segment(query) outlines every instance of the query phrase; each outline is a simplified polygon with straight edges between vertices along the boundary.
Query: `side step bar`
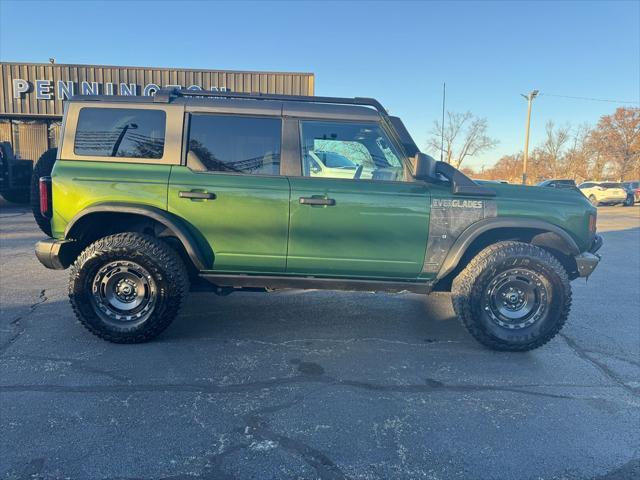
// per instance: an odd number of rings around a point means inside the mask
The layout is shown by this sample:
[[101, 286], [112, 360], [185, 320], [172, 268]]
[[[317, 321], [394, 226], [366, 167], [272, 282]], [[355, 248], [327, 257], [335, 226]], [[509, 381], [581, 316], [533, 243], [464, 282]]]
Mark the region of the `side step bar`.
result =
[[340, 278], [303, 277], [295, 276], [269, 276], [247, 275], [231, 275], [202, 273], [199, 277], [218, 287], [240, 288], [291, 289], [313, 289], [359, 291], [390, 292], [399, 292], [406, 291], [423, 294], [428, 294], [432, 288], [432, 282], [411, 282], [367, 280], [356, 280]]

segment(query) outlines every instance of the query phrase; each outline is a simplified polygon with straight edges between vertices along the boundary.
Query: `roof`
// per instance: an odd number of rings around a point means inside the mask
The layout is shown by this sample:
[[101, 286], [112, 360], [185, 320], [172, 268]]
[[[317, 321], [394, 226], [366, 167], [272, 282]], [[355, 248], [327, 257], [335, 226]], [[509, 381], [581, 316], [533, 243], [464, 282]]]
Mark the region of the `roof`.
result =
[[183, 104], [188, 109], [195, 108], [216, 111], [226, 110], [230, 112], [240, 110], [246, 113], [263, 114], [267, 113], [288, 115], [302, 117], [308, 116], [319, 117], [339, 117], [352, 120], [378, 120], [380, 116], [387, 117], [387, 112], [377, 100], [369, 98], [355, 98], [283, 95], [256, 93], [222, 92], [178, 89], [164, 89], [159, 91], [152, 97], [105, 95], [75, 95], [68, 101], [77, 102], [141, 103], [147, 104], [152, 103]]

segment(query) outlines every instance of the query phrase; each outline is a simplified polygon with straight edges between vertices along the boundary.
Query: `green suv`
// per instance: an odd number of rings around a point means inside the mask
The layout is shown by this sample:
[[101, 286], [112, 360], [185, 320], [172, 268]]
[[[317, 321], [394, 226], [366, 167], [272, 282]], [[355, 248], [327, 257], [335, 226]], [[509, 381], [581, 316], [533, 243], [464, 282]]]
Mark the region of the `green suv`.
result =
[[161, 90], [155, 97], [77, 96], [66, 103], [60, 150], [46, 154], [36, 171], [41, 173], [39, 225], [52, 238], [36, 243], [36, 256], [46, 268], [70, 269], [69, 296], [75, 315], [92, 333], [112, 342], [131, 343], [147, 341], [162, 332], [177, 314], [190, 290], [207, 290], [222, 296], [235, 291], [268, 291], [287, 288], [411, 292], [451, 291], [455, 312], [472, 335], [483, 344], [497, 350], [526, 351], [549, 341], [566, 322], [571, 302], [570, 280], [588, 276], [600, 261], [595, 253], [603, 241], [596, 233], [596, 210], [578, 191], [474, 182], [450, 165], [421, 154], [399, 118], [390, 116], [375, 99], [306, 97], [176, 90]]

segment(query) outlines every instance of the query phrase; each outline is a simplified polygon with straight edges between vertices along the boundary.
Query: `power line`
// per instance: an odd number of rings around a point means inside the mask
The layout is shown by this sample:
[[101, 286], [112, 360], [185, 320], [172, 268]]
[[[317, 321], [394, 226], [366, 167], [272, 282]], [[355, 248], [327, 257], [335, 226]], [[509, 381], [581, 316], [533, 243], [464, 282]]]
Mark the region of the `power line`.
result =
[[603, 102], [623, 104], [640, 104], [640, 101], [626, 101], [618, 100], [606, 99], [587, 97], [573, 96], [563, 95], [544, 93], [540, 93], [540, 96], [548, 96], [553, 97], [573, 99], [582, 100]]

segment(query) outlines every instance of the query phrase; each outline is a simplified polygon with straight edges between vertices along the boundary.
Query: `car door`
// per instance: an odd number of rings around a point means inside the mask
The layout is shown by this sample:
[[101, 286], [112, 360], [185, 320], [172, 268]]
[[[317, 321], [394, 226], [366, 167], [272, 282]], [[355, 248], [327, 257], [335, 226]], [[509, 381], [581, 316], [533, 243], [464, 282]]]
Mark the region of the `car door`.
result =
[[[291, 185], [290, 220], [287, 265], [287, 273], [337, 277], [396, 278], [416, 278], [423, 266], [428, 230], [429, 208], [429, 191], [425, 183], [410, 181], [406, 161], [378, 122], [356, 122], [300, 119], [299, 123], [301, 175], [288, 177]], [[331, 152], [344, 157], [357, 166], [348, 178], [343, 178], [344, 171], [334, 177], [329, 171], [320, 177], [314, 174], [313, 158], [323, 153]]]
[[280, 273], [285, 270], [289, 216], [289, 184], [287, 178], [280, 175], [280, 162], [282, 121], [279, 115], [237, 115], [201, 112], [195, 112], [188, 115], [189, 127], [186, 142], [186, 165], [172, 167], [168, 192], [168, 209], [188, 222], [192, 228], [208, 245], [213, 255], [213, 270], [217, 272], [250, 273]]

